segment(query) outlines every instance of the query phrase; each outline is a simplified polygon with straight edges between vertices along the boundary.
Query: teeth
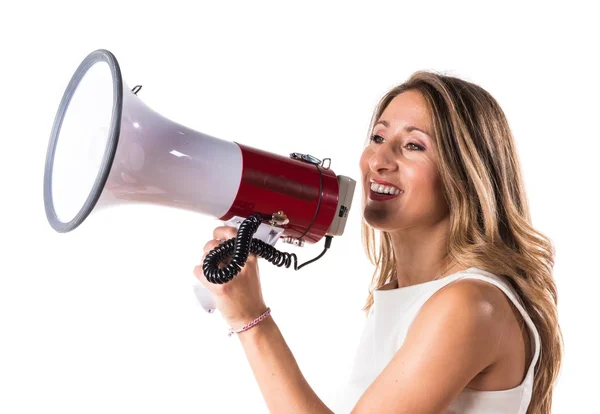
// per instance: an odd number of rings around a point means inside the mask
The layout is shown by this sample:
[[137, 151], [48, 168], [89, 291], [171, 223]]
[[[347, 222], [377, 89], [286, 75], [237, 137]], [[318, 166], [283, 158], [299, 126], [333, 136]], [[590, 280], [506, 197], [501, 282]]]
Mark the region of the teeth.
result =
[[390, 186], [386, 186], [372, 182], [371, 185], [371, 190], [380, 194], [397, 195], [404, 192], [403, 191], [397, 188]]

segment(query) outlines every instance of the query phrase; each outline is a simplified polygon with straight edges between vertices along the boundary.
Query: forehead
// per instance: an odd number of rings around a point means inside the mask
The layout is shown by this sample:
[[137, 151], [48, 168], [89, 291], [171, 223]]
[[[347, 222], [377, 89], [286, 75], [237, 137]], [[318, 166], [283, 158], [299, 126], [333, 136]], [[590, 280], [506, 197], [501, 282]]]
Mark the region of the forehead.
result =
[[398, 127], [402, 127], [408, 124], [431, 132], [431, 119], [425, 99], [419, 91], [410, 90], [402, 93], [395, 97], [389, 104], [383, 112], [379, 120], [384, 120], [388, 122], [391, 128]]

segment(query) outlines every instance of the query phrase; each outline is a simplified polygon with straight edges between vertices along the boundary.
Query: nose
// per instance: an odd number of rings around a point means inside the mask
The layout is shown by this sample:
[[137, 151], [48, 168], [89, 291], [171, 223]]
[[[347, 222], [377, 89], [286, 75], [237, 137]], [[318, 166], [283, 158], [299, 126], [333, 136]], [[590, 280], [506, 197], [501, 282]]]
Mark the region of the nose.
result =
[[389, 171], [397, 168], [397, 166], [390, 147], [384, 144], [380, 144], [375, 152], [371, 156], [368, 163], [370, 168], [372, 172], [376, 172], [378, 173], [385, 170]]

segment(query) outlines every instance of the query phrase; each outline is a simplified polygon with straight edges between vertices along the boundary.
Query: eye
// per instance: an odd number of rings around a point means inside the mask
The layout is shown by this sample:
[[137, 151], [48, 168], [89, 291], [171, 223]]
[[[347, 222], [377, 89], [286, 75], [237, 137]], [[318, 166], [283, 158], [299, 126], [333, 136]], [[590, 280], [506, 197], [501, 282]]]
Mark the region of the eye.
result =
[[412, 149], [410, 150], [423, 151], [424, 151], [424, 147], [415, 143], [411, 143], [413, 142], [407, 144], [407, 147], [412, 146]]
[[379, 143], [383, 142], [383, 140], [384, 138], [379, 135], [372, 135], [370, 139], [371, 142]]

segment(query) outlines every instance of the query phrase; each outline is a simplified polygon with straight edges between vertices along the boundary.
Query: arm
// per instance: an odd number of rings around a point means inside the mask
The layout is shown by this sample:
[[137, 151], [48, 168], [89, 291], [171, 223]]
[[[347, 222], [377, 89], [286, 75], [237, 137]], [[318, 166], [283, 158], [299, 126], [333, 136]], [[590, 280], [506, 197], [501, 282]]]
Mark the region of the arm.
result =
[[[477, 374], [496, 361], [498, 346], [504, 324], [498, 323], [502, 317], [501, 294], [487, 283], [472, 281], [457, 281], [437, 292], [423, 307], [414, 321], [403, 344], [391, 361], [359, 400], [352, 413], [440, 413]], [[307, 383], [274, 320], [270, 316], [253, 328], [238, 335], [269, 410], [273, 413], [331, 413]], [[266, 307], [262, 298], [256, 258], [250, 255], [243, 270], [227, 284], [210, 284], [203, 275], [201, 266], [196, 266], [194, 272], [202, 284], [213, 293], [217, 306], [230, 326], [238, 327], [260, 314]], [[218, 227], [214, 233], [214, 238], [223, 240], [235, 235], [232, 228]], [[212, 240], [205, 245], [205, 254], [218, 245], [218, 241]]]
[[471, 281], [458, 281], [442, 289], [430, 298], [414, 320], [403, 344], [396, 354], [359, 400], [352, 413], [442, 413], [467, 384], [479, 373], [497, 361], [497, 351], [506, 319], [497, 292], [492, 292], [489, 284]]
[[[352, 413], [441, 413], [470, 381], [477, 374], [495, 362], [499, 343], [503, 328], [501, 311], [502, 307], [490, 292], [490, 285], [469, 281], [458, 281], [436, 293], [423, 307], [412, 325], [402, 346], [388, 365], [361, 397]], [[271, 413], [332, 413], [319, 398], [307, 383], [274, 320], [269, 317], [251, 329], [240, 334], [240, 340], [267, 405]]]
[[[332, 413], [318, 397], [307, 383], [274, 320], [269, 316], [250, 329], [238, 334], [251, 368], [255, 376], [264, 399], [271, 413]], [[254, 254], [249, 256], [241, 272], [230, 282], [223, 284], [209, 283], [204, 275], [202, 265], [194, 267], [194, 274], [202, 284], [212, 293], [217, 307], [231, 328], [238, 328], [261, 314], [266, 308], [262, 295], [257, 258]], [[202, 263], [209, 251], [221, 244], [221, 240], [227, 240], [236, 236], [237, 232], [233, 227], [221, 226], [214, 230], [213, 239], [205, 244]]]
[[240, 333], [239, 338], [267, 405], [271, 413], [309, 413], [313, 414], [332, 413], [314, 392], [305, 379], [300, 370], [294, 357], [271, 315], [264, 320], [247, 331]]

